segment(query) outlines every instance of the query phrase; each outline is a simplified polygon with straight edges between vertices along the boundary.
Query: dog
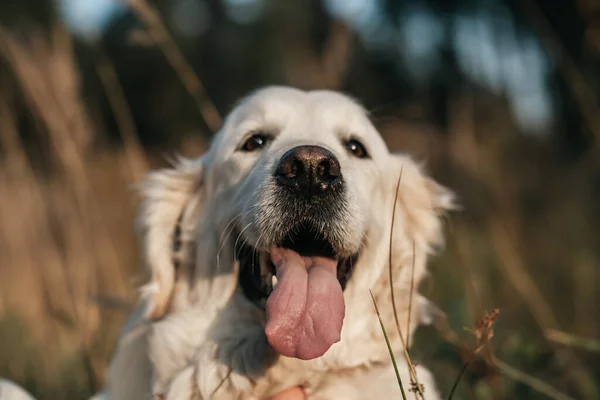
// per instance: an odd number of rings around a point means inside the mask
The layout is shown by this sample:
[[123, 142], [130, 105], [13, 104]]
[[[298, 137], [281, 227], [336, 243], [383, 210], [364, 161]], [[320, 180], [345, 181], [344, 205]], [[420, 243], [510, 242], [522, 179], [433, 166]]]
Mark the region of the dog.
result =
[[[423, 173], [423, 167], [406, 155], [390, 153], [364, 108], [349, 96], [333, 91], [307, 91], [286, 87], [271, 86], [255, 91], [236, 105], [206, 153], [196, 160], [177, 159], [171, 168], [151, 172], [141, 186], [143, 198], [136, 223], [143, 258], [150, 275], [149, 283], [141, 289], [139, 304], [126, 323], [108, 371], [105, 390], [95, 398], [124, 399], [264, 399], [293, 386], [302, 386], [310, 399], [400, 398], [400, 389], [373, 302], [377, 303], [382, 323], [386, 328], [404, 386], [416, 385], [410, 373], [399, 332], [406, 340], [418, 325], [431, 323], [432, 305], [413, 289], [425, 277], [427, 258], [443, 245], [442, 220], [445, 213], [454, 208], [454, 194]], [[414, 371], [427, 399], [440, 399], [432, 374], [419, 364]], [[390, 278], [393, 282], [398, 328], [391, 299]]]

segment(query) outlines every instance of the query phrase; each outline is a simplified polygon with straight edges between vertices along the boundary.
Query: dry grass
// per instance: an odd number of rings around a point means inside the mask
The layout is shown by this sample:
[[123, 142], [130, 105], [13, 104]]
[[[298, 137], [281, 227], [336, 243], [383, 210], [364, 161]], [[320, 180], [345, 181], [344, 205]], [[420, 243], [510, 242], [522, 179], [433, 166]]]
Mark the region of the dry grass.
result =
[[158, 46], [172, 67], [176, 72], [189, 94], [193, 97], [197, 107], [210, 131], [215, 132], [219, 129], [222, 123], [222, 119], [212, 101], [207, 95], [203, 85], [196, 75], [165, 26], [160, 15], [149, 3], [144, 0], [126, 0], [130, 7], [145, 24], [147, 28], [148, 35], [156, 46]]
[[[0, 50], [3, 58], [18, 84], [0, 95], [1, 146], [4, 154], [0, 167], [0, 221], [0, 245], [2, 249], [0, 258], [0, 292], [3, 322], [11, 315], [22, 321], [35, 349], [40, 352], [32, 366], [22, 367], [20, 379], [42, 378], [36, 383], [41, 391], [59, 396], [70, 392], [63, 391], [65, 368], [82, 369], [86, 375], [74, 377], [89, 392], [99, 388], [106, 361], [106, 352], [111, 348], [124, 313], [100, 308], [97, 300], [111, 298], [127, 304], [133, 301], [135, 283], [131, 281], [137, 263], [130, 223], [135, 202], [128, 186], [144, 161], [138, 152], [130, 146], [119, 152], [97, 152], [92, 141], [98, 133], [80, 96], [80, 79], [73, 55], [71, 37], [59, 27], [53, 29], [49, 41], [41, 31], [33, 35], [26, 44], [0, 28]], [[33, 163], [19, 134], [19, 118], [14, 108], [21, 101], [27, 105], [29, 119], [36, 125], [39, 143], [46, 142], [48, 147], [40, 150], [50, 158], [44, 166]], [[13, 365], [0, 363], [0, 374], [11, 376]], [[25, 350], [18, 341], [13, 343], [15, 355]], [[10, 322], [4, 329], [11, 329]]]

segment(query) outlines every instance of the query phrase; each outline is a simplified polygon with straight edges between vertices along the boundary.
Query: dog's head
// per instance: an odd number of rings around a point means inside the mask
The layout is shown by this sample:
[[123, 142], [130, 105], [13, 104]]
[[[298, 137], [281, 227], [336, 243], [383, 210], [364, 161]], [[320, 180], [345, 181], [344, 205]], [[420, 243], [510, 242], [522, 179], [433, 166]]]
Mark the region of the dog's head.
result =
[[[157, 318], [174, 307], [173, 291], [180, 275], [188, 288], [187, 297], [196, 280], [212, 280], [225, 276], [231, 285], [221, 287], [224, 298], [237, 292], [266, 312], [265, 333], [273, 348], [281, 354], [306, 359], [319, 357], [340, 338], [345, 313], [344, 288], [361, 284], [368, 289], [382, 275], [398, 177], [403, 174], [393, 240], [404, 244], [398, 248], [404, 252], [414, 244], [425, 252], [440, 239], [439, 213], [451, 205], [451, 194], [420, 172], [418, 166], [407, 157], [392, 155], [360, 105], [342, 94], [328, 91], [307, 92], [289, 88], [273, 87], [258, 91], [241, 102], [229, 116], [207, 153], [198, 160], [180, 162], [175, 169], [153, 173], [145, 186], [146, 199], [139, 220], [146, 260], [153, 275], [148, 313]], [[358, 273], [362, 282], [354, 283]]]

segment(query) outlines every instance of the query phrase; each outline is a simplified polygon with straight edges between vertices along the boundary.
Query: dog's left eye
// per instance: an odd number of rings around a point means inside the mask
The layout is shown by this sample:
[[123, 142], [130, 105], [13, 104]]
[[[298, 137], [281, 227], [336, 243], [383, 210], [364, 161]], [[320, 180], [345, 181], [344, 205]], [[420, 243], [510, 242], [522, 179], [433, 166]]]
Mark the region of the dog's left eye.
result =
[[240, 150], [246, 152], [253, 152], [263, 148], [273, 139], [269, 136], [264, 134], [254, 134], [245, 141], [242, 146]]
[[354, 139], [348, 141], [345, 145], [348, 151], [353, 155], [358, 158], [368, 158], [369, 156], [363, 144], [358, 141]]

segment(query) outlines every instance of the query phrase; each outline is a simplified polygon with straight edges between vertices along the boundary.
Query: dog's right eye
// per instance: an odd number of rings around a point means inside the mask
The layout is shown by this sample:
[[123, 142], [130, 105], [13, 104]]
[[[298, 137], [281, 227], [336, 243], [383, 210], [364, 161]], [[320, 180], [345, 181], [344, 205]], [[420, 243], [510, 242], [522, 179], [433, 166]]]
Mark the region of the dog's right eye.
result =
[[253, 152], [262, 149], [273, 139], [269, 136], [264, 134], [254, 134], [245, 141], [240, 149], [241, 151], [248, 152]]

